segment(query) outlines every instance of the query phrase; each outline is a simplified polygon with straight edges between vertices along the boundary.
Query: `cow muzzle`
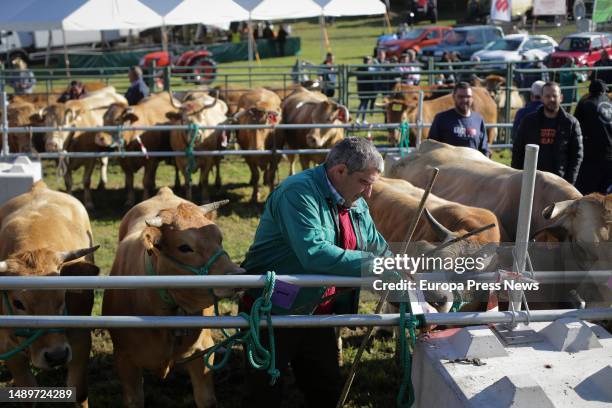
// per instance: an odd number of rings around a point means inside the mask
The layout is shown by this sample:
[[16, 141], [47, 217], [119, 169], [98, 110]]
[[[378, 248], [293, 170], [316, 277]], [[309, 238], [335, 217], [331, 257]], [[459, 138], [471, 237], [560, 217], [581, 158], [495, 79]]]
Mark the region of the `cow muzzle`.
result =
[[70, 345], [65, 341], [53, 347], [43, 347], [36, 353], [32, 353], [32, 364], [41, 369], [51, 369], [65, 365], [71, 361], [72, 357], [72, 351]]

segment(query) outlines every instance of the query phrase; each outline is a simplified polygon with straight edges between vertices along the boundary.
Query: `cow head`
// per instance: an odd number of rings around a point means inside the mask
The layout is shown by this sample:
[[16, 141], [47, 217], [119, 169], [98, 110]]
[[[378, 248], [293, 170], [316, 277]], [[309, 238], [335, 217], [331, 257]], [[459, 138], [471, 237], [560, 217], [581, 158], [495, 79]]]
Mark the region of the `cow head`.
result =
[[[40, 117], [44, 118], [44, 124], [48, 127], [62, 127], [64, 128], [77, 127], [81, 118], [82, 111], [62, 104], [53, 104], [41, 110], [39, 114]], [[45, 150], [48, 152], [57, 152], [64, 149], [64, 145], [72, 132], [73, 131], [68, 130], [48, 132], [45, 136]]]
[[[132, 107], [122, 103], [112, 103], [106, 111], [103, 117], [104, 126], [129, 126], [138, 121], [139, 118]], [[120, 134], [116, 133], [100, 132], [96, 133], [95, 143], [99, 146], [108, 148], [111, 147], [119, 147], [122, 143], [126, 144], [135, 137], [144, 131], [125, 131]]]
[[[344, 124], [348, 122], [350, 118], [349, 110], [343, 105], [330, 101], [316, 102], [311, 117], [311, 123], [336, 124]], [[307, 145], [311, 148], [319, 148], [330, 147], [340, 141], [344, 136], [344, 128], [314, 128], [307, 131], [306, 138]]]
[[[190, 125], [191, 124], [201, 125], [216, 124], [217, 121], [211, 121], [209, 117], [209, 110], [218, 105], [218, 97], [212, 101], [208, 100], [206, 102], [196, 99], [190, 99], [178, 107], [178, 112], [167, 112], [166, 116], [172, 124]], [[190, 143], [191, 135], [189, 131], [183, 130], [175, 130], [171, 131], [171, 138], [180, 138], [186, 145]], [[214, 132], [210, 129], [201, 129], [196, 137], [195, 143], [199, 144], [209, 135]], [[224, 107], [223, 118], [227, 110], [226, 105], [222, 102], [220, 102]], [[189, 93], [188, 98], [194, 96]]]
[[571, 259], [575, 261], [578, 267], [583, 270], [590, 270], [595, 263], [599, 263], [606, 269], [612, 265], [612, 193], [605, 196], [597, 193], [593, 193], [576, 200], [569, 200], [555, 203], [545, 208], [542, 213], [543, 218], [553, 221], [550, 225], [534, 234], [535, 242], [564, 242], [568, 244], [572, 254]]
[[[70, 251], [62, 252], [41, 249], [14, 254], [0, 262], [0, 276], [46, 276], [52, 279], [59, 276], [79, 259], [95, 251], [99, 246]], [[62, 315], [66, 313], [65, 290], [7, 290], [2, 296], [0, 308], [3, 314], [42, 316], [43, 315]], [[71, 359], [72, 351], [64, 332], [51, 332], [43, 335], [34, 341], [24, 352], [28, 354], [33, 365], [39, 368], [48, 369], [68, 363]], [[8, 351], [25, 340], [17, 335], [12, 329], [3, 329], [10, 330], [11, 335], [5, 337], [7, 342], [1, 345]], [[95, 270], [97, 275], [97, 267], [82, 262]]]
[[[417, 103], [414, 103], [408, 99], [403, 97], [396, 97], [392, 98], [384, 98], [384, 103], [378, 106], [385, 108], [385, 123], [399, 123], [409, 120], [409, 115], [416, 111]], [[389, 129], [388, 138], [389, 143], [394, 146], [399, 144], [401, 133], [399, 129]]]
[[[157, 216], [146, 220], [147, 227], [142, 231], [141, 238], [145, 248], [155, 259], [154, 266], [158, 275], [193, 275], [193, 271], [180, 265], [187, 265], [194, 269], [209, 265], [208, 275], [222, 275], [241, 274], [245, 271], [233, 263], [223, 249], [221, 231], [212, 220], [216, 209], [228, 202], [224, 201], [208, 204], [198, 207], [191, 203], [181, 203], [175, 208], [161, 210]], [[212, 305], [214, 300], [208, 289], [197, 289], [181, 290], [170, 289], [169, 294], [186, 312], [195, 313]], [[214, 289], [215, 296], [222, 297], [232, 296], [234, 289]]]
[[[282, 114], [280, 107], [280, 103], [274, 109], [264, 109], [257, 107], [251, 107], [246, 109], [242, 108], [229, 119], [233, 122], [246, 125], [246, 124], [275, 125], [281, 122]], [[266, 140], [269, 135], [273, 134], [274, 129], [267, 129], [245, 130], [240, 129], [237, 133], [241, 147], [250, 149], [265, 150], [266, 146]]]

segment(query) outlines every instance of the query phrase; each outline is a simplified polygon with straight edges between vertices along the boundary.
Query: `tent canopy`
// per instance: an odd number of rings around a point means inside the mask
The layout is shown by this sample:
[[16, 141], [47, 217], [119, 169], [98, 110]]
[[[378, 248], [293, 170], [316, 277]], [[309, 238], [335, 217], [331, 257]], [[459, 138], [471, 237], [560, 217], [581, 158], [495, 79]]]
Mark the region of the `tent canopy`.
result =
[[323, 8], [323, 15], [339, 17], [344, 16], [352, 16], [369, 15], [384, 14], [386, 11], [386, 6], [379, 0], [312, 0], [315, 2], [321, 7]]

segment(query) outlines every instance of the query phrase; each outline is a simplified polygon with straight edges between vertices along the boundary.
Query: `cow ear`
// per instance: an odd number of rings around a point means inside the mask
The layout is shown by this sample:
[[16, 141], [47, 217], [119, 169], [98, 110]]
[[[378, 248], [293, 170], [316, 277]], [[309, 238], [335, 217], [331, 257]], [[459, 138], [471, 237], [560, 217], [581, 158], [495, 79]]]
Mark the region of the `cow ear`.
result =
[[166, 114], [166, 118], [172, 121], [178, 121], [182, 119], [182, 114], [181, 114], [177, 112], [167, 112]]
[[161, 240], [161, 230], [156, 227], [146, 227], [141, 234], [141, 239], [147, 251], [151, 251], [154, 247], [158, 245]]
[[536, 242], [562, 242], [567, 240], [568, 230], [562, 225], [554, 225], [543, 229], [533, 234], [533, 239]]

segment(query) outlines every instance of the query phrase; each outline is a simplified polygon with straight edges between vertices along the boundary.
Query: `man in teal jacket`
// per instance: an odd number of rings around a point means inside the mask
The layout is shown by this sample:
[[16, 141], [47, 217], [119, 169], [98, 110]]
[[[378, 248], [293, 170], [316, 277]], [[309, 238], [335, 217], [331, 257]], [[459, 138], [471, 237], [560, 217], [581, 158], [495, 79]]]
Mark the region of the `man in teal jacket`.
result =
[[[357, 276], [370, 272], [373, 259], [380, 256], [391, 256], [387, 243], [376, 229], [363, 197], [369, 197], [373, 184], [383, 172], [383, 159], [371, 142], [363, 138], [348, 137], [333, 148], [324, 164], [287, 178], [268, 198], [255, 237], [242, 266], [251, 274], [263, 274], [272, 269], [278, 274], [319, 274]], [[341, 381], [338, 363], [338, 351], [333, 327], [312, 329], [275, 329], [276, 366], [283, 373], [291, 365], [299, 387], [304, 393], [308, 406], [335, 407], [341, 390]], [[318, 305], [323, 298], [334, 292], [335, 288], [303, 288], [291, 287], [284, 292], [290, 292], [289, 298], [273, 307], [274, 314], [311, 313], [330, 313], [329, 301]], [[248, 369], [244, 406], [257, 407], [279, 407], [282, 400], [283, 377], [273, 386], [269, 386], [269, 378], [265, 372]], [[333, 311], [346, 313], [355, 312], [359, 295], [358, 291], [335, 297]], [[244, 295], [241, 304], [242, 310], [248, 310], [262, 290], [251, 290]], [[262, 334], [261, 339], [267, 339], [267, 334]]]

